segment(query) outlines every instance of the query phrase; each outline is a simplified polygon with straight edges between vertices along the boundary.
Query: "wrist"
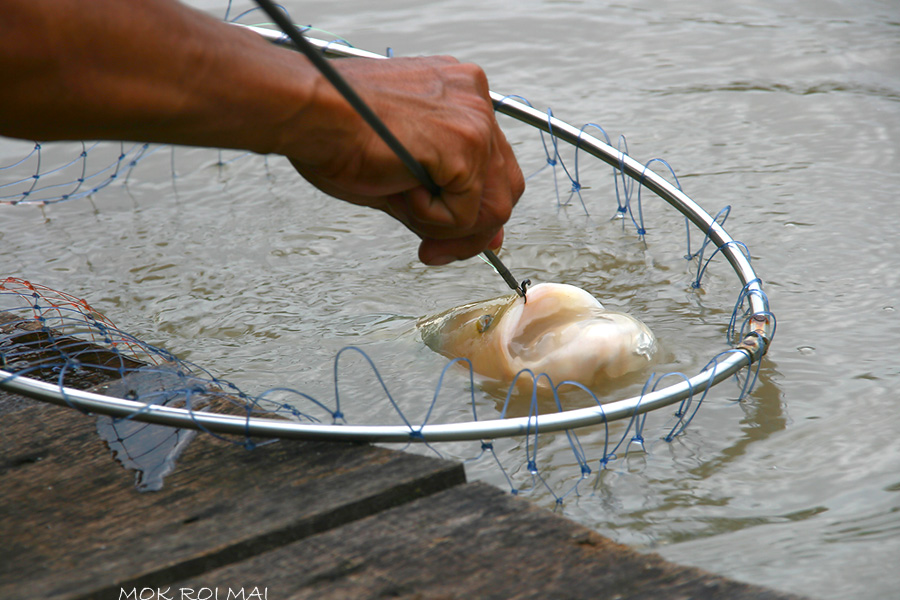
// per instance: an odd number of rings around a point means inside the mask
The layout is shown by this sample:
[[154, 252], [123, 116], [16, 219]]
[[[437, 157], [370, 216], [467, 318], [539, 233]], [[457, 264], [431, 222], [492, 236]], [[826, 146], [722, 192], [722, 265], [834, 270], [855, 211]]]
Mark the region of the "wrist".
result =
[[[327, 78], [302, 54], [290, 50], [292, 67], [304, 71], [306, 83], [299, 90], [303, 97], [302, 104], [293, 100], [290, 95], [284, 97], [290, 103], [286, 112], [287, 118], [282, 121], [272, 137], [276, 144], [268, 151], [289, 157], [296, 166], [328, 172], [339, 169], [348, 154], [355, 155], [361, 150], [363, 134], [368, 131], [362, 119]], [[339, 59], [338, 63], [354, 59]]]

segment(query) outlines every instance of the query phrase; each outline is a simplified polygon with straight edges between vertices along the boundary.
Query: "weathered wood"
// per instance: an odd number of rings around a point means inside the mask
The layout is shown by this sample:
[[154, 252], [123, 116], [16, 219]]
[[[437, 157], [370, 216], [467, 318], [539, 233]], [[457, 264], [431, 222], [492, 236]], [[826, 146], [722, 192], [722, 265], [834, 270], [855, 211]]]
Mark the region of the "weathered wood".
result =
[[[176, 430], [127, 422], [111, 428], [112, 422], [0, 392], [0, 598], [206, 599], [248, 599], [411, 598], [566, 598], [782, 600], [797, 598], [667, 562], [655, 555], [642, 555], [575, 524], [483, 484], [466, 484], [462, 465], [361, 445], [326, 443], [273, 443], [250, 450], [209, 435], [200, 435], [188, 445], [160, 492], [137, 493], [133, 474], [117, 465], [104, 439], [120, 454], [134, 450], [123, 438], [145, 437], [123, 464], [146, 471], [144, 448], [157, 434], [171, 438]], [[51, 341], [33, 333], [26, 323], [5, 324], [5, 330], [28, 348], [5, 354], [21, 362], [39, 361], [65, 344], [101, 366], [83, 371], [68, 384], [103, 385], [102, 392], [119, 396], [169, 387], [166, 371], [137, 371], [118, 379], [121, 370], [104, 368], [116, 359], [114, 353], [56, 335]], [[208, 409], [230, 412], [243, 410], [226, 397], [194, 398]], [[52, 369], [34, 374], [52, 378]]]
[[162, 588], [162, 597], [198, 596], [217, 589], [221, 600], [231, 591], [275, 600], [393, 598], [410, 599], [605, 599], [786, 600], [796, 597], [733, 581], [695, 569], [671, 564], [657, 555], [640, 554], [587, 529], [484, 484], [474, 483], [457, 487], [308, 538], [242, 562], [183, 581], [174, 581]]
[[0, 535], [3, 548], [0, 563], [0, 599], [117, 597], [119, 587], [159, 585], [249, 557], [465, 481], [462, 465], [364, 445], [278, 442], [251, 450], [202, 434], [187, 448], [161, 492], [137, 493], [133, 474], [119, 467], [96, 432], [95, 419], [72, 410], [17, 400], [19, 408], [6, 413], [0, 423]]
[[45, 381], [56, 382], [59, 376], [57, 368], [63, 355], [79, 361], [79, 369], [70, 369], [66, 375], [66, 386], [82, 389], [117, 379], [124, 370], [147, 366], [145, 363], [76, 337], [64, 335], [34, 319], [9, 312], [0, 311], [0, 368], [12, 372], [28, 369], [28, 376]]

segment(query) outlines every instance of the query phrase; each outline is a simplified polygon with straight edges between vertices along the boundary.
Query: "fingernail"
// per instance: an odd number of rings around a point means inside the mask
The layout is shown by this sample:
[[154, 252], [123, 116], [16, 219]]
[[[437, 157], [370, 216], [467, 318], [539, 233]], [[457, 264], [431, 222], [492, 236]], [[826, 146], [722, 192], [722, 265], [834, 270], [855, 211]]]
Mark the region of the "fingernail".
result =
[[441, 266], [446, 265], [456, 260], [456, 257], [448, 255], [440, 255], [431, 258], [428, 264], [432, 266]]

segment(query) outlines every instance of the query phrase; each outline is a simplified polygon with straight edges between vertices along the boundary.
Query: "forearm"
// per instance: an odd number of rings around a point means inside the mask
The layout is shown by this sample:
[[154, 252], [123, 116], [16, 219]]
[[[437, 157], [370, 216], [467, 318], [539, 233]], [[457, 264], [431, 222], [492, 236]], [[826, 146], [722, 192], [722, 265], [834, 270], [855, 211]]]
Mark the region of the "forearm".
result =
[[286, 145], [296, 154], [297, 123], [316, 121], [307, 115], [322, 78], [301, 55], [272, 46], [251, 32], [238, 29], [171, 0], [0, 0], [0, 82], [0, 134], [33, 139], [118, 139], [246, 149], [262, 153], [283, 151]]
[[464, 65], [449, 57], [425, 57], [385, 61], [358, 59], [341, 60], [337, 68], [443, 190], [437, 199], [424, 189], [405, 166], [302, 55], [271, 45], [255, 34], [227, 24], [170, 0], [0, 0], [0, 134], [33, 139], [111, 139], [232, 148], [286, 155], [302, 175], [325, 192], [342, 199], [388, 212], [421, 237], [420, 258], [429, 264], [440, 264], [500, 246], [503, 226], [525, 186], [511, 147], [496, 122], [485, 73], [475, 65]]

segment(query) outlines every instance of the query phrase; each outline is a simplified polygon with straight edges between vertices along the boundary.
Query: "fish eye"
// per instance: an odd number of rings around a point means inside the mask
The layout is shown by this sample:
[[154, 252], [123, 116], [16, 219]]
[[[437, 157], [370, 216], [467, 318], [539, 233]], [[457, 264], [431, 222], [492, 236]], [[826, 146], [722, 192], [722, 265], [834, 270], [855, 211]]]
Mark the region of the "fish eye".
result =
[[478, 318], [476, 322], [476, 328], [479, 333], [484, 333], [491, 325], [493, 321], [493, 316], [489, 314], [485, 314]]

